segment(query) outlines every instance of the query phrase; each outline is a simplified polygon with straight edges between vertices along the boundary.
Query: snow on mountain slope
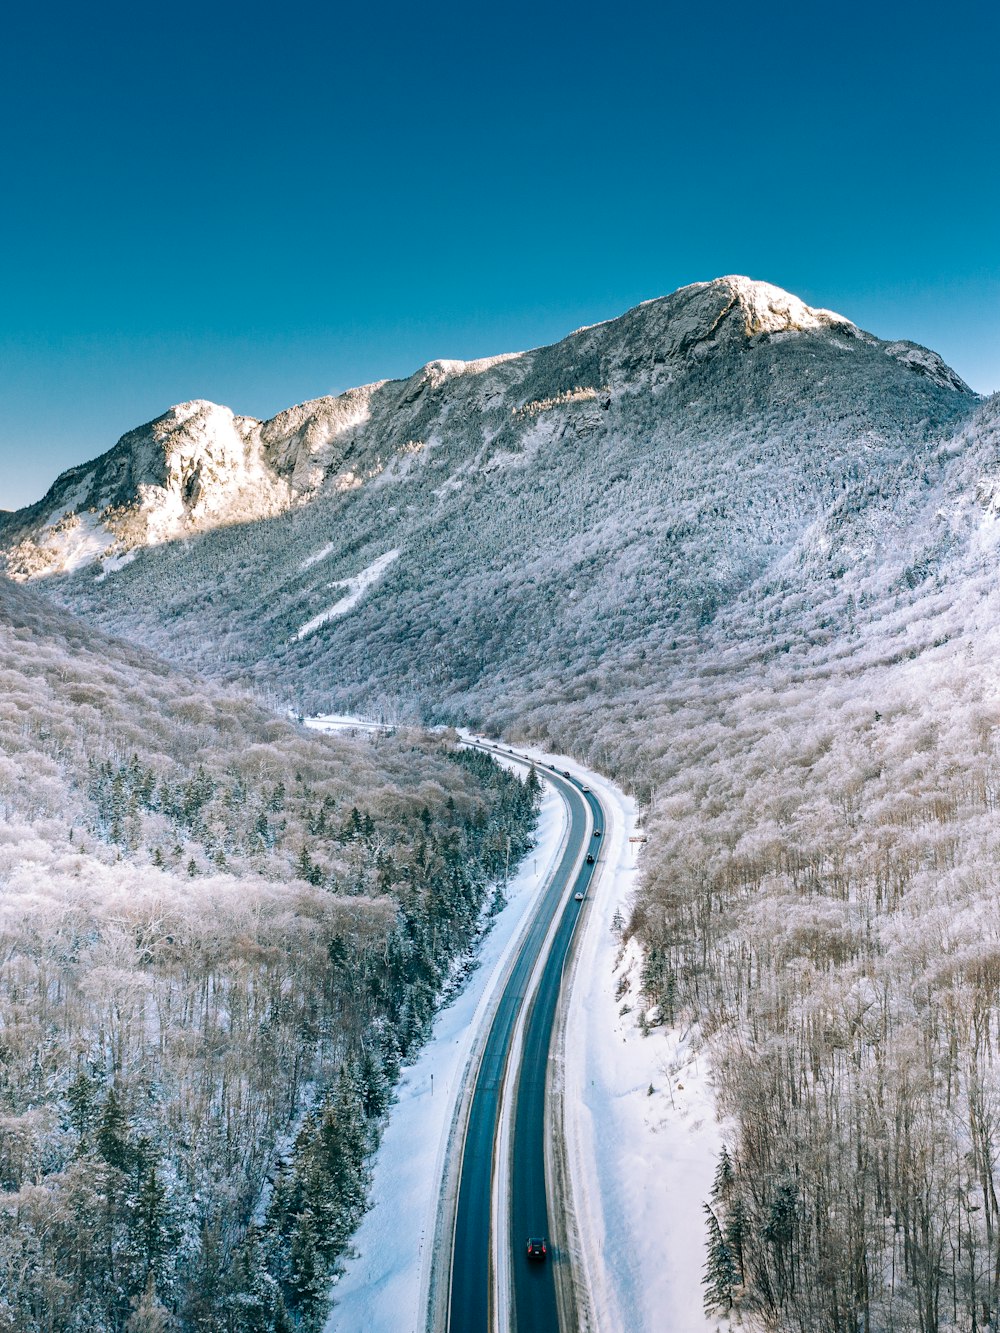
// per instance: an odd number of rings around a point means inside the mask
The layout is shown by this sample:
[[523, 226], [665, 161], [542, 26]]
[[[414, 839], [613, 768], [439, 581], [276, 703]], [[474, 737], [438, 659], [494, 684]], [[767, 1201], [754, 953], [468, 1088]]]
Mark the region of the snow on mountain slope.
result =
[[[936, 371], [933, 353], [911, 360], [837, 316], [812, 309], [768, 285], [725, 279], [684, 289], [534, 351], [473, 363], [435, 362], [410, 377], [306, 405], [247, 432], [260, 440], [268, 466], [288, 489], [288, 508], [254, 522], [236, 522], [149, 548], [99, 582], [87, 567], [48, 579], [52, 593], [117, 633], [133, 634], [197, 668], [265, 681], [308, 709], [368, 709], [388, 700], [415, 713], [477, 718], [488, 698], [548, 700], [554, 671], [559, 695], [568, 703], [613, 671], [638, 686], [690, 652], [723, 614], [737, 611], [766, 577], [830, 538], [825, 527], [850, 504], [866, 511], [891, 478], [937, 468], [940, 448], [975, 412], [978, 400], [958, 379]], [[354, 580], [390, 548], [402, 554], [350, 615], [320, 619], [331, 607], [330, 585]], [[0, 530], [0, 547], [12, 545], [10, 526]]]
[[[725, 376], [734, 358], [770, 341], [793, 340], [798, 386], [785, 386], [800, 403], [803, 383], [828, 398], [828, 380], [804, 359], [858, 361], [837, 368], [839, 379], [868, 373], [883, 356], [908, 373], [896, 379], [900, 392], [924, 382], [958, 402], [972, 397], [962, 382], [935, 354], [907, 343], [883, 344], [836, 313], [811, 308], [778, 288], [739, 276], [694, 285], [638, 307], [616, 320], [579, 330], [554, 346], [472, 362], [433, 361], [405, 381], [384, 381], [290, 408], [266, 423], [235, 415], [227, 408], [200, 401], [178, 405], [156, 420], [125, 435], [108, 454], [63, 474], [39, 504], [5, 517], [0, 534], [8, 571], [15, 579], [70, 573], [86, 564], [225, 526], [272, 517], [309, 501], [406, 478], [416, 465], [436, 475], [439, 496], [460, 490], [466, 475], [517, 465], [555, 435], [566, 447], [589, 434], [605, 435], [603, 413], [616, 412], [627, 430], [640, 415], [647, 434], [679, 409], [703, 416], [704, 403], [697, 395], [688, 403], [653, 402], [664, 387], [698, 379], [698, 365], [708, 361]], [[733, 402], [736, 417], [749, 404]]]
[[105, 557], [113, 559], [138, 546], [154, 545], [225, 523], [268, 516], [286, 508], [292, 497], [291, 487], [274, 472], [261, 445], [259, 423], [211, 403], [196, 401], [175, 406], [160, 418], [123, 436], [113, 449], [90, 464], [81, 465], [62, 475], [41, 502], [12, 516], [3, 530], [9, 543], [8, 572], [21, 578], [66, 571]]
[[390, 564], [399, 556], [399, 550], [390, 550], [353, 578], [330, 585], [348, 590], [331, 607], [320, 613], [307, 623], [297, 632], [296, 637], [301, 640], [314, 632], [329, 621], [352, 610], [371, 587], [376, 584]]

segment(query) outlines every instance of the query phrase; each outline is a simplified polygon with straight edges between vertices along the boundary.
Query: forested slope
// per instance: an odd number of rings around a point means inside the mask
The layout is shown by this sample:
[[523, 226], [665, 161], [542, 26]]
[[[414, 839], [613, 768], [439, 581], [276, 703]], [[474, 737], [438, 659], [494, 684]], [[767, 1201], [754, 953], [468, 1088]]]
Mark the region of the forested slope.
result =
[[0, 582], [0, 1246], [0, 1327], [14, 1331], [152, 1329], [170, 1313], [184, 1329], [243, 1330], [317, 1325], [325, 1305], [328, 1277], [364, 1205], [365, 1169], [401, 1058], [420, 1039], [442, 985], [475, 941], [511, 840], [514, 857], [527, 845], [533, 792], [487, 761], [416, 733], [366, 740], [320, 738], [167, 667], [140, 650], [107, 639], [6, 582]]

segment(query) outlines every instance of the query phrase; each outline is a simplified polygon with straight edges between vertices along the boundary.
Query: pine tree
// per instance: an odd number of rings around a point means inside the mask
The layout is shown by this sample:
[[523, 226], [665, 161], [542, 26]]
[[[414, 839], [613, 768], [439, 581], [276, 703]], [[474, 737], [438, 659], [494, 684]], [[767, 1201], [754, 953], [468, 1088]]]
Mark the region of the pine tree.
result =
[[228, 1289], [224, 1304], [232, 1319], [233, 1333], [270, 1333], [277, 1327], [282, 1327], [277, 1322], [279, 1306], [285, 1308], [276, 1279], [269, 1270], [268, 1257], [257, 1227], [251, 1224], [237, 1253], [227, 1284]]
[[740, 1284], [746, 1282], [746, 1267], [745, 1260], [746, 1246], [750, 1233], [750, 1219], [741, 1196], [737, 1193], [732, 1199], [728, 1208], [725, 1229], [725, 1238], [730, 1248]]
[[719, 1155], [711, 1192], [711, 1198], [714, 1204], [726, 1204], [735, 1180], [735, 1174], [732, 1162], [725, 1144], [723, 1144]]
[[290, 1275], [287, 1283], [293, 1310], [307, 1327], [313, 1326], [321, 1309], [327, 1285], [326, 1267], [321, 1252], [322, 1238], [312, 1211], [308, 1209], [296, 1217], [290, 1241]]
[[126, 1171], [130, 1168], [133, 1158], [133, 1152], [128, 1139], [128, 1120], [116, 1084], [112, 1084], [107, 1094], [98, 1125], [96, 1137], [97, 1150], [108, 1165], [120, 1171]]
[[708, 1256], [704, 1268], [705, 1310], [710, 1314], [716, 1311], [729, 1311], [733, 1302], [733, 1287], [738, 1279], [731, 1249], [722, 1232], [715, 1212], [710, 1205], [704, 1203], [708, 1233]]
[[81, 1070], [66, 1090], [66, 1097], [70, 1110], [69, 1117], [71, 1125], [81, 1140], [86, 1140], [93, 1126], [97, 1111], [97, 1086], [95, 1080], [89, 1075]]
[[164, 1258], [168, 1255], [178, 1239], [178, 1231], [172, 1213], [168, 1193], [157, 1167], [156, 1160], [149, 1155], [149, 1144], [142, 1140], [138, 1150], [140, 1179], [133, 1210], [132, 1236], [146, 1273], [159, 1275]]

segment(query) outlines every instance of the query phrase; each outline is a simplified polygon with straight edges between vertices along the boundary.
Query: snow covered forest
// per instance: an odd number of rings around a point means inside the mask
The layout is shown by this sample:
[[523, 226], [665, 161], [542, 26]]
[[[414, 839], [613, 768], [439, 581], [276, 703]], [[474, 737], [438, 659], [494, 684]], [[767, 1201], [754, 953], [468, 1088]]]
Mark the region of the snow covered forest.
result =
[[[996, 630], [952, 643], [946, 616], [922, 654], [909, 636], [851, 634], [834, 671], [828, 647], [798, 645], [776, 659], [735, 662], [681, 691], [656, 718], [658, 756], [641, 768], [658, 779], [646, 881], [631, 923], [646, 948], [644, 984], [656, 1021], [699, 1020], [716, 1070], [720, 1109], [730, 1120], [729, 1159], [713, 1209], [712, 1302], [759, 1314], [765, 1326], [806, 1330], [995, 1328], [1000, 1258], [997, 1177], [1000, 1142], [1000, 965], [1000, 916], [997, 899], [1000, 702], [995, 683]], [[912, 625], [932, 608], [911, 606], [900, 623]]]
[[8, 583], [0, 583], [0, 1242], [0, 1327], [11, 1332], [185, 1328], [238, 1331], [320, 1327], [336, 1262], [365, 1205], [366, 1169], [402, 1058], [419, 1043], [440, 992], [466, 957], [488, 914], [498, 876], [528, 846], [535, 792], [484, 757], [414, 731], [370, 739], [324, 739], [167, 667], [138, 649], [105, 638]]
[[[980, 400], [925, 348], [881, 341], [762, 285], [726, 281], [683, 291], [538, 351], [476, 364], [434, 363], [413, 377], [307, 405], [254, 434], [296, 494], [264, 518], [238, 512], [181, 540], [134, 546], [109, 508], [99, 565], [59, 564], [76, 511], [54, 536], [38, 516], [63, 517], [58, 483], [44, 505], [0, 529], [15, 574], [49, 569], [41, 588], [97, 626], [152, 646], [176, 664], [254, 687], [302, 711], [358, 709], [395, 719], [466, 723], [575, 754], [619, 780], [648, 807], [644, 882], [625, 930], [644, 946], [645, 1025], [694, 1025], [713, 1063], [727, 1146], [710, 1204], [708, 1302], [722, 1314], [734, 1306], [751, 1325], [784, 1330], [980, 1330], [1000, 1328], [1000, 1066], [1000, 928], [997, 815], [1000, 792], [1000, 602], [1000, 399]], [[373, 857], [364, 834], [321, 848], [293, 829], [271, 848], [186, 824], [181, 778], [147, 810], [130, 743], [85, 767], [90, 817], [68, 820], [55, 790], [59, 826], [105, 858], [155, 853], [187, 895], [258, 856], [287, 878], [314, 892], [308, 871], [338, 881], [337, 911], [359, 910], [352, 879]], [[286, 781], [289, 809], [315, 821], [321, 778], [301, 759], [306, 796]], [[280, 824], [266, 804], [277, 765], [236, 803]], [[385, 839], [412, 849], [414, 831], [390, 801]], [[428, 752], [442, 794], [471, 775]], [[280, 1284], [286, 1260], [271, 1220], [267, 1273]], [[405, 738], [351, 760], [393, 764]], [[348, 587], [366, 589], [347, 614], [331, 615]], [[224, 808], [233, 781], [221, 769], [212, 811]], [[494, 778], [485, 809], [505, 808]], [[61, 1171], [77, 1146], [70, 1121]]]

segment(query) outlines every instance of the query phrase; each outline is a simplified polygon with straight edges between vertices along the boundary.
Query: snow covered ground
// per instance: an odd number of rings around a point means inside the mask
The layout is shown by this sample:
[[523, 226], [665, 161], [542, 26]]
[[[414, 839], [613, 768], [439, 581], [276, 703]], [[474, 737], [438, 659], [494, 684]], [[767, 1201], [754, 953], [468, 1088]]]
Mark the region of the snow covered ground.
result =
[[77, 515], [64, 515], [49, 526], [40, 545], [47, 559], [58, 568], [67, 572], [78, 570], [103, 555], [115, 538], [94, 515], [85, 512]]
[[306, 719], [305, 725], [315, 730], [330, 732], [346, 731], [351, 732], [376, 732], [386, 730], [389, 724], [376, 721], [371, 721], [347, 715], [337, 714], [324, 714]]
[[[356, 575], [348, 579], [332, 583], [330, 587], [346, 589], [346, 593], [330, 607], [311, 619], [298, 630], [295, 637], [300, 641], [331, 620], [347, 613], [356, 606], [366, 592], [380, 580], [385, 571], [401, 554], [397, 548], [385, 553]], [[330, 548], [324, 548], [313, 557], [317, 562], [328, 554]]]
[[559, 856], [566, 831], [566, 808], [561, 798], [545, 786], [535, 846], [508, 887], [508, 906], [498, 915], [480, 950], [479, 965], [459, 995], [438, 1014], [431, 1037], [414, 1064], [405, 1068], [375, 1162], [371, 1196], [373, 1203], [354, 1239], [355, 1254], [335, 1290], [335, 1303], [325, 1333], [422, 1333], [426, 1326], [431, 1256], [446, 1151], [460, 1089], [475, 1042], [488, 1019], [509, 958], [548, 873]]

